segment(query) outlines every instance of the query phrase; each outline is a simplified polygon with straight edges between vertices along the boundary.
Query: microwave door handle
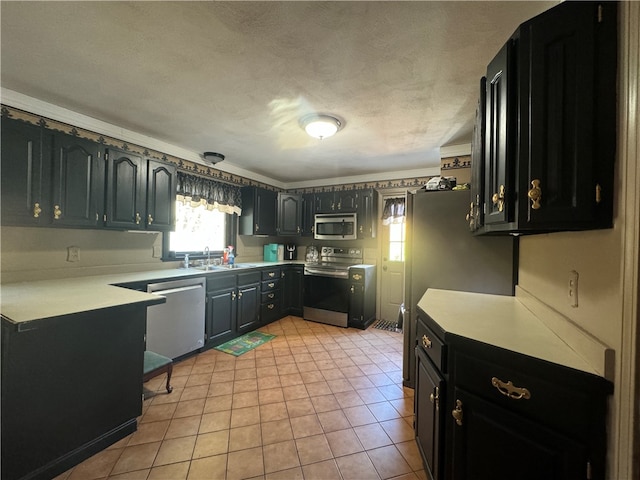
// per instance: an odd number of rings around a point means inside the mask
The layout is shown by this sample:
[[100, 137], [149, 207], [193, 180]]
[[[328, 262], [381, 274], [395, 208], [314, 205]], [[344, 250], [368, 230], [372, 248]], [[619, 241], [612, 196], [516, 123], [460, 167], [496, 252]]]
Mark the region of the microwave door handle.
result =
[[345, 236], [345, 221], [343, 218], [342, 223], [342, 229], [341, 229], [343, 240]]

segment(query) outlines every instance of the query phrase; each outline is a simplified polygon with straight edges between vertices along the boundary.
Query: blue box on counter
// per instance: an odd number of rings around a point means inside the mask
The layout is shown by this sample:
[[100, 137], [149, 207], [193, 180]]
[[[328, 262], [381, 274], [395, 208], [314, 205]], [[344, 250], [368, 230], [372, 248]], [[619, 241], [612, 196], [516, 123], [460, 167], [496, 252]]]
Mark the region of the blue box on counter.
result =
[[264, 251], [263, 260], [266, 262], [277, 262], [278, 244], [267, 244], [265, 245], [264, 246]]

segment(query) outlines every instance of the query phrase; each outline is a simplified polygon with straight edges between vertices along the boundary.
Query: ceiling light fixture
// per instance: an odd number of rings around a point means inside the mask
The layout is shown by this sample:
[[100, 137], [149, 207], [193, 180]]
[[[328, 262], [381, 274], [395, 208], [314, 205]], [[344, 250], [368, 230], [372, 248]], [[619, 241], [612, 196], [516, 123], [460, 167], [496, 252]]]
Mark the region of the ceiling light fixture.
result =
[[214, 165], [224, 160], [225, 159], [225, 155], [215, 152], [204, 152], [203, 156], [205, 160], [209, 162]]
[[344, 124], [343, 122], [334, 116], [322, 114], [310, 114], [300, 119], [300, 124], [309, 135], [315, 138], [322, 139], [332, 136], [337, 132], [343, 128]]

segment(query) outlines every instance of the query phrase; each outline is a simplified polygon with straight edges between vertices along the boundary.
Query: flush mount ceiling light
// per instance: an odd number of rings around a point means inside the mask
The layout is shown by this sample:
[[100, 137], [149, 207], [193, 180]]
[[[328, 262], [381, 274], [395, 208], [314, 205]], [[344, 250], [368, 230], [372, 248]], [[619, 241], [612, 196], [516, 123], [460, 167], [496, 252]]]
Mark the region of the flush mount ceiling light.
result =
[[332, 136], [341, 129], [343, 128], [344, 124], [343, 122], [334, 116], [322, 114], [310, 114], [300, 119], [300, 124], [302, 128], [304, 128], [307, 134], [315, 138], [322, 139]]
[[224, 160], [225, 159], [225, 155], [215, 152], [204, 152], [203, 156], [205, 160], [209, 162], [214, 165]]

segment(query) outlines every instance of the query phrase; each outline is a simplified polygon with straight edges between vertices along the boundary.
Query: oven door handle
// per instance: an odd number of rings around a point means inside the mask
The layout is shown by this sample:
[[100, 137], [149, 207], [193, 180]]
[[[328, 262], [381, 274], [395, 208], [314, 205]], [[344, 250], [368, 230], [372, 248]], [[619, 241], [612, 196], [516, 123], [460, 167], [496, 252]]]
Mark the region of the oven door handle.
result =
[[308, 268], [304, 270], [304, 275], [317, 276], [321, 276], [335, 278], [348, 278], [348, 272], [343, 273], [328, 272], [324, 270]]

